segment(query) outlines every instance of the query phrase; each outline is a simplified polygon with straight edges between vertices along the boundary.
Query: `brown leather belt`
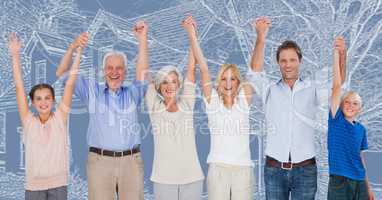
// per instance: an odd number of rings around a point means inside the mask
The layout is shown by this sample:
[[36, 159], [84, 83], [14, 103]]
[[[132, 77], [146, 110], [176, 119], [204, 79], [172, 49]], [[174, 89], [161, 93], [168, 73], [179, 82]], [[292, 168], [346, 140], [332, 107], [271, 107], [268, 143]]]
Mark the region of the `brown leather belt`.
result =
[[98, 148], [94, 147], [90, 147], [89, 150], [91, 152], [96, 153], [100, 155], [114, 157], [120, 157], [134, 154], [140, 152], [140, 150], [139, 146], [137, 147], [129, 150], [121, 151], [112, 151]]
[[277, 160], [271, 157], [267, 156], [266, 159], [266, 165], [271, 167], [280, 168], [288, 170], [290, 170], [293, 168], [304, 167], [302, 166], [312, 165], [316, 164], [316, 161], [314, 157], [310, 159], [308, 159], [298, 163], [284, 162], [280, 162]]

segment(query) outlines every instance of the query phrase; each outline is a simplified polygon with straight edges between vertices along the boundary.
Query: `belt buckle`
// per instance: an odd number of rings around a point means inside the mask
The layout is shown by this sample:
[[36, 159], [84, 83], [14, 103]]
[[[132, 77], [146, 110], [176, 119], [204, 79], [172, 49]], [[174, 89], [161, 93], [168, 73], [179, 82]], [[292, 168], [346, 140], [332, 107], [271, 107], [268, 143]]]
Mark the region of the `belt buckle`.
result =
[[[290, 162], [282, 162], [281, 164], [281, 168], [285, 170], [292, 170], [293, 166], [294, 165]], [[285, 167], [284, 164], [290, 164], [290, 167]]]
[[116, 158], [118, 153], [119, 153], [122, 155], [117, 157], [120, 157], [122, 157], [124, 155], [123, 151], [120, 151], [116, 152], [118, 151], [113, 151], [113, 156], [114, 158], [115, 156]]

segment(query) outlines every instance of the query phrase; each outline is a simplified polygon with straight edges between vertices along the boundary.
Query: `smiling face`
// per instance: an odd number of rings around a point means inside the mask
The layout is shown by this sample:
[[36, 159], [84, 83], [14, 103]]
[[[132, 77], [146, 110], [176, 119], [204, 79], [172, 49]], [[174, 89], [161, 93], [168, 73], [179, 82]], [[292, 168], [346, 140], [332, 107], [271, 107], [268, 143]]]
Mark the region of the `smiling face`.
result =
[[45, 115], [50, 114], [50, 113], [52, 110], [54, 102], [54, 98], [52, 92], [47, 88], [41, 88], [43, 89], [38, 89], [34, 92], [33, 97], [32, 104], [33, 106], [37, 111], [40, 115]]
[[344, 113], [345, 118], [349, 119], [350, 121], [354, 121], [358, 114], [360, 113], [361, 109], [361, 100], [360, 96], [356, 93], [352, 92], [348, 92], [350, 93], [345, 94], [341, 104], [343, 113]]
[[124, 60], [121, 56], [117, 55], [111, 55], [106, 58], [104, 69], [104, 77], [106, 82], [108, 86], [111, 90], [115, 91], [121, 87], [125, 78], [125, 67]]
[[236, 71], [231, 67], [228, 67], [221, 75], [218, 84], [218, 92], [224, 96], [232, 96], [236, 95], [240, 84], [240, 80]]
[[174, 72], [170, 72], [164, 79], [160, 84], [159, 88], [160, 92], [161, 95], [166, 99], [168, 99], [175, 98], [178, 90], [180, 88], [180, 84], [178, 75]]
[[280, 71], [284, 80], [294, 80], [298, 79], [299, 73], [300, 60], [297, 53], [294, 49], [290, 48], [286, 49], [284, 49], [280, 51], [278, 63], [280, 67]]

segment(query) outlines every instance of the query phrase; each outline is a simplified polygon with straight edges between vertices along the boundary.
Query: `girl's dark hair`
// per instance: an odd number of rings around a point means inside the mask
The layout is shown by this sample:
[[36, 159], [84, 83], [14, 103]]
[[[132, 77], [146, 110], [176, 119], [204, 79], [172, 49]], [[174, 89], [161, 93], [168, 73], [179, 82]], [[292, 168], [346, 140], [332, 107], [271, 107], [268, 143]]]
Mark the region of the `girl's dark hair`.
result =
[[300, 48], [296, 42], [289, 40], [284, 41], [279, 47], [278, 46], [276, 57], [278, 63], [279, 59], [280, 53], [282, 50], [289, 49], [294, 49], [296, 52], [298, 56], [300, 62], [302, 58], [302, 53]]
[[41, 84], [34, 85], [30, 91], [29, 94], [30, 99], [33, 101], [34, 99], [34, 94], [36, 91], [37, 90], [45, 89], [49, 89], [53, 97], [54, 100], [55, 98], [55, 93], [53, 87], [50, 85], [45, 83], [41, 83]]

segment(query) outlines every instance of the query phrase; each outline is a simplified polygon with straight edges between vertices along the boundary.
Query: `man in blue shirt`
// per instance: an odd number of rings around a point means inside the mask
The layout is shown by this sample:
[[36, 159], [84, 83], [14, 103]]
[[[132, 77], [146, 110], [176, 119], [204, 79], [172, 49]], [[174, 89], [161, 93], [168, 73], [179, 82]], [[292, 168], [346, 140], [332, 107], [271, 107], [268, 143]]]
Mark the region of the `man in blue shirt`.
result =
[[[87, 165], [88, 189], [88, 196], [90, 200], [97, 200], [114, 199], [117, 192], [119, 199], [143, 200], [143, 164], [139, 147], [141, 142], [140, 133], [140, 127], [137, 110], [145, 94], [147, 86], [144, 80], [148, 69], [148, 50], [147, 37], [148, 27], [145, 22], [141, 21], [136, 23], [133, 31], [138, 41], [139, 45], [138, 57], [136, 65], [136, 78], [130, 86], [123, 86], [125, 76], [127, 60], [124, 53], [117, 51], [110, 51], [104, 56], [103, 63], [103, 73], [106, 84], [101, 86], [94, 78], [86, 79], [79, 75], [75, 85], [75, 89], [74, 93], [88, 106], [89, 116], [89, 124], [87, 136], [87, 140], [89, 147], [89, 151]], [[73, 52], [76, 48], [86, 46], [88, 39], [88, 33], [81, 33], [69, 47], [56, 72], [57, 77], [63, 77], [65, 83], [68, 75], [64, 73], [68, 70]]]

